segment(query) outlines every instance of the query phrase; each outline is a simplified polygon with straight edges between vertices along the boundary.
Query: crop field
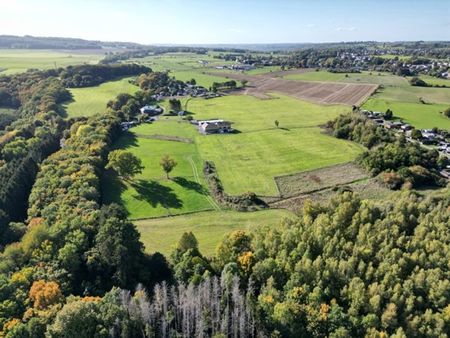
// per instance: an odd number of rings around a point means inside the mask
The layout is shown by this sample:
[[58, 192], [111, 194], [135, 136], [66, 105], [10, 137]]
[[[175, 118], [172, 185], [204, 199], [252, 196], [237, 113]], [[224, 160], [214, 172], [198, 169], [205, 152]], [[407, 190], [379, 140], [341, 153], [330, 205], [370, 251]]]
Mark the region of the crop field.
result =
[[198, 240], [201, 252], [205, 255], [212, 256], [216, 247], [229, 232], [237, 230], [244, 230], [251, 231], [261, 225], [275, 226], [280, 222], [282, 218], [295, 218], [296, 216], [286, 210], [279, 210], [273, 209], [254, 212], [214, 211], [154, 219], [144, 220], [134, 222], [141, 234], [141, 239], [149, 253], [158, 252], [169, 255], [181, 236], [185, 232], [192, 231]]
[[129, 83], [130, 78], [123, 78], [125, 79], [107, 82], [95, 87], [77, 88], [73, 88], [69, 89], [72, 95], [72, 101], [67, 103], [65, 106], [66, 113], [68, 117], [90, 116], [105, 111], [107, 103], [121, 93], [127, 93], [132, 94], [139, 90], [139, 87]]
[[48, 69], [58, 67], [63, 67], [71, 65], [84, 64], [95, 64], [105, 56], [97, 51], [93, 52], [83, 51], [64, 51], [32, 50], [0, 49], [0, 74], [11, 74], [23, 72], [31, 68], [38, 69]]
[[377, 85], [369, 84], [355, 84], [333, 83], [307, 81], [302, 81], [288, 80], [261, 75], [251, 75], [236, 73], [217, 73], [239, 81], [245, 80], [249, 81], [249, 85], [244, 94], [252, 95], [261, 98], [268, 98], [267, 93], [275, 92], [316, 103], [325, 104], [334, 104], [357, 105], [364, 101], [368, 97], [376, 90]]
[[358, 83], [376, 84], [380, 85], [381, 84], [385, 86], [408, 86], [409, 84], [405, 78], [387, 73], [370, 72], [354, 73], [333, 73], [325, 71], [316, 71], [314, 72], [306, 72], [302, 73], [285, 75], [284, 78], [289, 80], [308, 81], [331, 82]]
[[[450, 106], [450, 88], [433, 88], [413, 87], [392, 87], [386, 88], [377, 93], [364, 104], [363, 108], [370, 110], [385, 111], [389, 108], [393, 111], [395, 115], [418, 128], [431, 128], [436, 127], [450, 129], [450, 119], [444, 116], [441, 112]], [[418, 98], [422, 98], [427, 104], [420, 103]]]

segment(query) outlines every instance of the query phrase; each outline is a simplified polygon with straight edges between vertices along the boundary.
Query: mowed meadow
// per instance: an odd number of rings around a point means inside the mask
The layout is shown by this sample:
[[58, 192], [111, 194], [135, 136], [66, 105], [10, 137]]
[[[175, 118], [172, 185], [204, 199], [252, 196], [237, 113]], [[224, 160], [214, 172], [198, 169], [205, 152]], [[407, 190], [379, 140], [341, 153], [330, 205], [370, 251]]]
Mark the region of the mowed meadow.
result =
[[[226, 192], [231, 195], [238, 195], [250, 191], [262, 195], [279, 196], [274, 177], [346, 162], [353, 160], [364, 149], [356, 144], [334, 138], [324, 134], [319, 125], [348, 110], [347, 106], [321, 106], [282, 96], [275, 97], [270, 100], [261, 100], [253, 96], [223, 96], [214, 100], [193, 99], [187, 104], [195, 119], [221, 118], [232, 122], [236, 132], [231, 134], [203, 135], [199, 134], [195, 126], [177, 117], [162, 117], [157, 121], [131, 129], [120, 138], [114, 148], [129, 150], [140, 158], [145, 168], [131, 183], [118, 180], [112, 172], [106, 175], [103, 189], [106, 202], [118, 202], [124, 205], [132, 219], [159, 217], [219, 208], [210, 196], [203, 175], [204, 161], [213, 161], [216, 166]], [[167, 154], [174, 158], [178, 164], [171, 174], [171, 178], [167, 179], [159, 164], [161, 157]], [[275, 126], [274, 120], [279, 120], [279, 128]]]

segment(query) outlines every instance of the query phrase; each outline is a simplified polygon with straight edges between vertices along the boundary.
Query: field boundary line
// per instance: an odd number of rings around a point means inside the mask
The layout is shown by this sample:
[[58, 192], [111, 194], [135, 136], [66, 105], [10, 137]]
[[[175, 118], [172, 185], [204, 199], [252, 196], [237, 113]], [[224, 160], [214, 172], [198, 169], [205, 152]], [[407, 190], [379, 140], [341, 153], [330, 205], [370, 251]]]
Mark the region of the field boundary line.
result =
[[[199, 184], [201, 184], [197, 168], [192, 158], [192, 155], [186, 155], [186, 158], [190, 164], [193, 171], [194, 176], [194, 180]], [[220, 206], [216, 203], [209, 194], [204, 196], [206, 199], [213, 208], [213, 209], [218, 211], [221, 210]]]

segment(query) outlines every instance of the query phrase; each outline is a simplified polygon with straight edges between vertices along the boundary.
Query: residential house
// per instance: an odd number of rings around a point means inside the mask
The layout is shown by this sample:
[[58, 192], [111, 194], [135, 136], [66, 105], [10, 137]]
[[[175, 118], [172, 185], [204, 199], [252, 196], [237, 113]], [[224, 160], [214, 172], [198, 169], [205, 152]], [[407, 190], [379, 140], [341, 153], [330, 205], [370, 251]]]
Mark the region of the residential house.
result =
[[149, 106], [151, 105], [147, 105], [141, 108], [140, 107], [141, 114], [146, 115], [153, 116], [161, 114], [163, 111], [164, 110], [160, 107], [155, 105]]
[[215, 119], [217, 120], [212, 120], [198, 121], [198, 127], [200, 132], [205, 134], [220, 133], [227, 133], [232, 131], [231, 124], [231, 122], [222, 120], [220, 119]]

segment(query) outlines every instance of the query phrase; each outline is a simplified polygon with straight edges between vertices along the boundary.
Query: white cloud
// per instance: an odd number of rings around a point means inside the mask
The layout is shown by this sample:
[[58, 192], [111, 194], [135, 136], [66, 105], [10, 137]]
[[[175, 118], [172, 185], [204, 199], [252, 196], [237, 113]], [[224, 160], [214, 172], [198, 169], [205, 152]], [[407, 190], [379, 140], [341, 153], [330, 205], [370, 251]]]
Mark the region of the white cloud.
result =
[[349, 26], [351, 27], [336, 27], [335, 30], [338, 31], [347, 31], [349, 32], [357, 30], [357, 28], [353, 26]]

